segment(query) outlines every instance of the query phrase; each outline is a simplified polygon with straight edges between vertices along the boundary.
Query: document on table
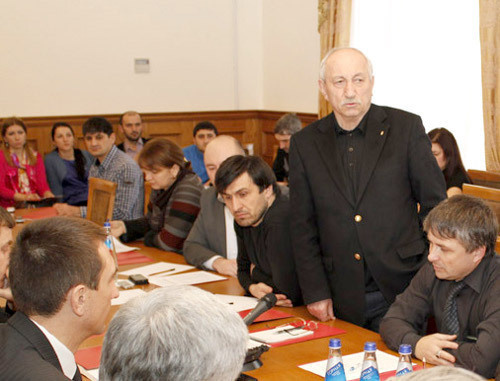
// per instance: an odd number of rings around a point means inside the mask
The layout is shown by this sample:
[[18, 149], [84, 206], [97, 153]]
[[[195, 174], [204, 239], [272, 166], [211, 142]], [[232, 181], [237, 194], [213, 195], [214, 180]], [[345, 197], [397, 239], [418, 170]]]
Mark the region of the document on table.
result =
[[[343, 361], [347, 381], [361, 378], [360, 377], [362, 364], [364, 356], [364, 352], [361, 352], [343, 356]], [[399, 358], [396, 356], [377, 350], [376, 354], [379, 373], [381, 373], [396, 370]], [[326, 371], [327, 360], [324, 360], [316, 362], [298, 366], [305, 370], [313, 373], [324, 378]], [[325, 348], [326, 353], [328, 348]]]
[[134, 274], [141, 274], [147, 277], [154, 275], [160, 276], [165, 275], [169, 275], [178, 273], [189, 270], [195, 268], [192, 266], [166, 262], [159, 262], [152, 264], [131, 269], [125, 271], [119, 272], [120, 275], [124, 275], [128, 276]]
[[119, 295], [118, 298], [112, 299], [111, 304], [114, 305], [119, 305], [123, 304], [132, 299], [141, 295], [145, 294], [146, 292], [141, 289], [130, 289], [132, 290], [127, 290], [119, 291]]
[[291, 325], [284, 325], [271, 329], [254, 332], [250, 333], [250, 338], [253, 340], [268, 344], [272, 344], [281, 342], [293, 339], [297, 339], [306, 336], [313, 335], [314, 331]]
[[249, 310], [255, 308], [258, 302], [257, 298], [245, 296], [228, 295], [220, 294], [215, 294], [216, 298], [223, 303], [229, 305], [230, 309], [237, 312]]
[[115, 237], [113, 237], [113, 240], [115, 248], [116, 253], [121, 253], [128, 252], [132, 251], [139, 250], [139, 248], [135, 247], [128, 246], [124, 244], [119, 240]]
[[160, 287], [166, 287], [172, 285], [191, 285], [211, 282], [225, 280], [228, 278], [222, 276], [211, 273], [204, 271], [197, 271], [184, 274], [175, 275], [171, 276], [154, 276], [149, 278], [149, 282], [156, 285]]

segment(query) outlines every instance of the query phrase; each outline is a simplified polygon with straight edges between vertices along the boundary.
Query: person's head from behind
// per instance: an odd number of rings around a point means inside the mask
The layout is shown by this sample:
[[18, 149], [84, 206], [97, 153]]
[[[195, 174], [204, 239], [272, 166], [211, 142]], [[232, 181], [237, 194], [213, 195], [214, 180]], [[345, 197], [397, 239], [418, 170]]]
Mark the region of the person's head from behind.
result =
[[127, 111], [120, 116], [119, 122], [119, 126], [120, 132], [124, 135], [125, 139], [131, 142], [137, 142], [141, 138], [143, 130], [143, 126], [142, 119], [139, 113], [132, 111]]
[[193, 142], [201, 152], [204, 152], [206, 147], [209, 142], [215, 138], [218, 134], [217, 128], [210, 121], [204, 121], [199, 123], [194, 127], [193, 132]]
[[437, 128], [430, 131], [428, 134], [432, 144], [432, 152], [435, 157], [439, 167], [444, 172], [447, 178], [451, 177], [456, 170], [459, 169], [465, 172], [457, 142], [455, 138], [451, 132], [445, 128]]
[[151, 184], [152, 189], [158, 190], [163, 189], [167, 189], [174, 183], [181, 172], [186, 166], [183, 153], [180, 147], [176, 144], [168, 139], [159, 138], [148, 141], [140, 153], [138, 159], [138, 163], [145, 176], [145, 180]]
[[275, 138], [279, 144], [279, 148], [283, 150], [288, 153], [289, 149], [291, 136], [302, 129], [302, 124], [300, 120], [295, 113], [290, 113], [282, 116], [277, 122], [274, 129]]
[[82, 127], [82, 132], [87, 149], [91, 154], [102, 162], [114, 145], [116, 138], [111, 124], [107, 119], [100, 117], [93, 117], [85, 121]]
[[460, 280], [471, 273], [479, 264], [484, 257], [494, 255], [496, 240], [498, 232], [498, 223], [496, 215], [486, 203], [478, 198], [466, 195], [457, 195], [443, 201], [430, 212], [424, 222], [424, 229], [427, 233], [430, 244], [428, 259], [432, 264], [437, 278], [448, 280]]
[[406, 374], [402, 376], [394, 376], [388, 379], [388, 381], [481, 381], [486, 379], [468, 370], [462, 368], [450, 366], [437, 366], [435, 367], [429, 368]]
[[226, 159], [221, 165], [216, 174], [215, 184], [217, 191], [222, 197], [226, 205], [232, 213], [237, 224], [241, 226], [256, 226], [261, 223], [265, 214], [274, 201], [276, 195], [279, 191], [275, 176], [272, 170], [264, 160], [255, 156], [244, 156], [238, 155]]
[[193, 286], [173, 286], [168, 288], [160, 288], [132, 300], [123, 305], [110, 323], [104, 342], [99, 373], [99, 380], [148, 380], [193, 381], [231, 381], [236, 379], [241, 370], [246, 352], [246, 345], [248, 338], [248, 331], [240, 316], [216, 299], [214, 295]]
[[57, 122], [52, 126], [51, 133], [52, 141], [57, 151], [61, 152], [65, 152], [70, 151], [74, 149], [74, 133], [73, 129], [70, 124], [63, 122]]
[[205, 150], [204, 157], [204, 161], [208, 176], [211, 184], [215, 184], [215, 175], [222, 162], [228, 158], [235, 155], [245, 155], [245, 152], [238, 140], [231, 136], [227, 135], [220, 135], [210, 141]]
[[0, 289], [4, 286], [7, 270], [9, 263], [10, 253], [13, 241], [12, 229], [15, 227], [15, 222], [13, 217], [2, 207], [0, 207]]
[[26, 144], [27, 128], [24, 122], [20, 119], [15, 117], [4, 119], [2, 126], [2, 137], [5, 147], [9, 148], [13, 150], [18, 150], [24, 148]]
[[86, 219], [66, 217], [55, 217], [36, 221], [24, 227], [17, 237], [11, 253], [9, 277], [16, 308], [30, 317], [38, 316], [48, 319], [63, 316], [66, 323], [74, 325], [75, 334], [84, 337], [101, 333], [104, 329], [112, 298], [118, 297], [118, 292], [114, 282], [116, 267], [115, 261], [104, 242], [106, 237], [104, 229]]

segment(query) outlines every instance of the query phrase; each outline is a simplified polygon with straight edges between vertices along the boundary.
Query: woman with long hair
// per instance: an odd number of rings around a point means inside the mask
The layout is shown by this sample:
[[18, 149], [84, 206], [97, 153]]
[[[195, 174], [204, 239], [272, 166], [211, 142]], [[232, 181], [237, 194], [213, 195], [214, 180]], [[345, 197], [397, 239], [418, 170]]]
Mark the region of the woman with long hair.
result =
[[2, 148], [3, 154], [0, 154], [0, 206], [6, 207], [13, 206], [18, 202], [32, 201], [36, 201], [42, 198], [54, 197], [47, 183], [44, 164], [40, 154], [29, 147], [26, 142], [27, 130], [25, 123], [19, 118], [12, 117], [4, 120], [1, 131], [3, 143]]
[[462, 193], [462, 185], [465, 183], [472, 183], [463, 165], [459, 149], [456, 141], [452, 133], [445, 128], [437, 128], [430, 131], [428, 135], [432, 143], [432, 152], [435, 157], [438, 164], [444, 175], [446, 183], [448, 197]]
[[111, 221], [112, 234], [126, 242], [132, 241], [142, 237], [146, 246], [153, 246], [166, 251], [182, 253], [183, 244], [198, 214], [200, 207], [200, 198], [203, 187], [197, 175], [191, 171], [189, 163], [185, 161], [181, 148], [171, 141], [166, 139], [154, 139], [145, 144], [138, 157], [138, 163], [144, 174], [145, 180], [151, 184], [152, 192], [146, 216], [139, 219], [126, 221]]
[[74, 147], [74, 131], [68, 123], [58, 122], [53, 125], [51, 132], [52, 139], [55, 149], [45, 156], [45, 166], [48, 182], [51, 190], [57, 196], [62, 196], [62, 202], [76, 206], [83, 206], [87, 205], [88, 191], [88, 171], [93, 159], [89, 152]]

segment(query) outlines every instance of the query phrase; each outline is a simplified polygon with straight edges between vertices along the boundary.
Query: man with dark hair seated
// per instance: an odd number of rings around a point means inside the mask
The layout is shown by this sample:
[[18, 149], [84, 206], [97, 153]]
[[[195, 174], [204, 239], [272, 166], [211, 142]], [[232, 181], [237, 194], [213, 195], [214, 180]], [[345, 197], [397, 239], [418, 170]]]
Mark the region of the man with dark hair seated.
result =
[[32, 222], [19, 233], [11, 253], [9, 277], [17, 311], [5, 324], [0, 324], [0, 375], [3, 380], [82, 380], [73, 355], [83, 341], [92, 335], [99, 334], [105, 330], [107, 317], [111, 306], [111, 299], [118, 297], [118, 291], [115, 285], [116, 261], [105, 244], [106, 235], [103, 229], [91, 222], [80, 218], [55, 217]]
[[8, 280], [8, 272], [9, 260], [13, 237], [12, 234], [12, 230], [15, 226], [15, 222], [12, 216], [4, 208], [0, 207], [0, 297], [6, 299], [6, 303], [5, 308], [0, 309], [0, 323], [4, 323], [13, 313], [13, 299]]
[[289, 201], [281, 194], [274, 175], [270, 167], [260, 157], [236, 155], [226, 159], [221, 165], [216, 174], [215, 185], [218, 192], [234, 217], [236, 234], [238, 243], [237, 272], [238, 279], [243, 288], [254, 297], [260, 298], [266, 294], [272, 292], [277, 294], [278, 305], [287, 306], [302, 304], [302, 299], [295, 270], [295, 263], [293, 258], [290, 238], [289, 217]]
[[[126, 154], [114, 145], [116, 137], [111, 124], [105, 118], [99, 117], [91, 117], [83, 125], [82, 130], [85, 142], [88, 150], [94, 159], [89, 171], [89, 178], [93, 177], [110, 181], [117, 184], [112, 220], [129, 220], [139, 218], [143, 216], [144, 206], [144, 198], [143, 175], [137, 163]], [[85, 217], [87, 212], [87, 207], [78, 207], [65, 204], [55, 204], [54, 206], [59, 215]]]
[[203, 121], [196, 125], [193, 130], [193, 142], [195, 143], [182, 149], [186, 159], [191, 163], [193, 171], [199, 176], [203, 184], [207, 183], [209, 179], [205, 166], [204, 159], [204, 152], [207, 145], [212, 140], [218, 135], [218, 131], [215, 125], [208, 121]]
[[[405, 291], [399, 295], [383, 319], [380, 328], [381, 337], [392, 350], [396, 350], [401, 343], [413, 345], [415, 357], [437, 365], [457, 365], [471, 370], [488, 378], [493, 377], [500, 358], [500, 257], [494, 253], [498, 230], [498, 224], [496, 216], [489, 206], [479, 199], [464, 195], [456, 195], [442, 202], [429, 213], [423, 225], [430, 243], [428, 262], [421, 268]], [[435, 316], [438, 333], [428, 335], [424, 334], [428, 316]]]

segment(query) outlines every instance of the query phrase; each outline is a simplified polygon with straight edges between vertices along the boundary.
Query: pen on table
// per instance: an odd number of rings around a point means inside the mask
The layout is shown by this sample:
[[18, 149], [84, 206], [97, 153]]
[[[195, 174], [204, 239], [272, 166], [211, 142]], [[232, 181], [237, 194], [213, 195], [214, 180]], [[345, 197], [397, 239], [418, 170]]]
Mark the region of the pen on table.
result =
[[422, 359], [423, 365], [423, 369], [427, 368], [426, 367], [426, 360], [424, 356]]
[[150, 274], [148, 275], [151, 276], [161, 274], [172, 271], [176, 270], [174, 269], [176, 268], [173, 268], [165, 270]]
[[289, 333], [293, 331], [302, 329], [306, 326], [298, 326], [296, 327], [283, 329], [283, 330], [278, 331], [274, 332], [277, 334], [284, 333], [284, 332]]

